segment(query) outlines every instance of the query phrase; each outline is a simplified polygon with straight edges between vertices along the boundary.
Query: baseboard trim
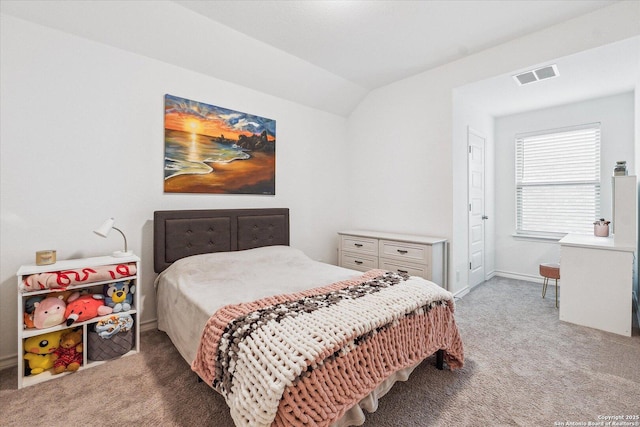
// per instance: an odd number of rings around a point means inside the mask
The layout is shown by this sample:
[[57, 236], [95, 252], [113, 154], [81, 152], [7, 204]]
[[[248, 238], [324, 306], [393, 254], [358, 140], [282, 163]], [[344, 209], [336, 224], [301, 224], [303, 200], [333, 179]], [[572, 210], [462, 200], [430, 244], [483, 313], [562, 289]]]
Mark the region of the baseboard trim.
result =
[[632, 296], [633, 302], [633, 308], [635, 311], [639, 326], [640, 324], [640, 309], [639, 303], [638, 296], [636, 292], [633, 292], [633, 298]]
[[543, 277], [536, 275], [530, 275], [518, 273], [497, 270], [494, 272], [495, 276], [503, 277], [517, 280], [521, 280], [539, 283], [543, 283]]
[[453, 295], [456, 299], [462, 298], [470, 292], [470, 288], [467, 286], [461, 290], [457, 292]]
[[140, 328], [140, 332], [146, 332], [152, 330], [157, 330], [157, 319], [151, 319], [153, 320], [148, 320], [144, 322], [141, 322]]
[[6, 356], [0, 359], [0, 370], [3, 370], [9, 368], [13, 368], [17, 367], [18, 362], [17, 359], [17, 353], [12, 355]]

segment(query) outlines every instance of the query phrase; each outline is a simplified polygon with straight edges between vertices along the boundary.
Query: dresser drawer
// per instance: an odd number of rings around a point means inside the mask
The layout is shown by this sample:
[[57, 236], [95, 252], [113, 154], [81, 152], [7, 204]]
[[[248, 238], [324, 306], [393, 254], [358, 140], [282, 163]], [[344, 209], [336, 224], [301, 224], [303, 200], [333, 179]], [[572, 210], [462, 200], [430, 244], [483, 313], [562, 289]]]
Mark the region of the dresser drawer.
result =
[[417, 276], [422, 277], [428, 280], [431, 280], [431, 268], [425, 264], [418, 264], [404, 263], [400, 261], [385, 259], [380, 258], [380, 268], [386, 270], [402, 273], [410, 274], [408, 275], [413, 276]]
[[361, 271], [367, 271], [378, 267], [378, 261], [377, 257], [370, 256], [353, 253], [346, 252], [342, 252], [340, 262], [340, 266], [343, 267]]
[[379, 253], [380, 257], [407, 260], [408, 262], [423, 263], [428, 264], [431, 257], [431, 247], [427, 245], [414, 244], [394, 241], [380, 240], [379, 245]]
[[341, 250], [346, 251], [371, 255], [376, 257], [378, 254], [378, 239], [373, 239], [363, 238], [355, 236], [343, 235], [341, 238]]

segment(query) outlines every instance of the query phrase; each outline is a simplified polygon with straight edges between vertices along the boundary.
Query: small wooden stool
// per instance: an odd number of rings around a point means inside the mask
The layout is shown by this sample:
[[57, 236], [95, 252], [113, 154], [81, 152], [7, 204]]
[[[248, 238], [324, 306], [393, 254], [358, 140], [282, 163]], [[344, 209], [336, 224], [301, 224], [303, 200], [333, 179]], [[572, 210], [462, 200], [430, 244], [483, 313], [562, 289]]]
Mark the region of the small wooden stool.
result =
[[555, 306], [558, 307], [558, 279], [560, 279], [560, 264], [556, 263], [543, 263], [539, 265], [539, 269], [540, 275], [544, 277], [542, 295], [543, 299], [545, 297], [549, 279], [555, 279], [556, 299]]

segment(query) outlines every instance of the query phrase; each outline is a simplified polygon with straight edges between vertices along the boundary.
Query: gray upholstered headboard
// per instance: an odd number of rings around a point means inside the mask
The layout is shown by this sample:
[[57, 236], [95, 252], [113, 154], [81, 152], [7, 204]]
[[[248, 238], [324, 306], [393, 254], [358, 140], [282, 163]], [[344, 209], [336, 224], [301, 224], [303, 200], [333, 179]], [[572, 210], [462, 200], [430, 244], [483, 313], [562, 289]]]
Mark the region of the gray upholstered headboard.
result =
[[206, 253], [235, 251], [275, 245], [289, 245], [289, 208], [267, 208], [261, 209], [188, 210], [158, 211], [154, 212], [154, 271], [160, 273], [174, 262], [184, 257]]

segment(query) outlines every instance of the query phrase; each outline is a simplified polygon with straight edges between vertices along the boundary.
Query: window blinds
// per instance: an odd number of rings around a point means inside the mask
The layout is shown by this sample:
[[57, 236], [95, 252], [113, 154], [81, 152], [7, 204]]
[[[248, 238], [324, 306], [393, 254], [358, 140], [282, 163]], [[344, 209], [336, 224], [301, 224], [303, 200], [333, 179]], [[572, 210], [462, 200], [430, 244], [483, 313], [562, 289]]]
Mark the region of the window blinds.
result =
[[551, 235], [570, 233], [593, 233], [593, 223], [600, 215], [600, 123], [594, 123], [585, 125], [542, 132], [516, 135], [516, 234]]

